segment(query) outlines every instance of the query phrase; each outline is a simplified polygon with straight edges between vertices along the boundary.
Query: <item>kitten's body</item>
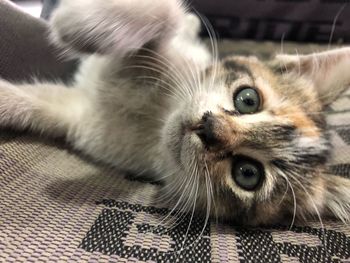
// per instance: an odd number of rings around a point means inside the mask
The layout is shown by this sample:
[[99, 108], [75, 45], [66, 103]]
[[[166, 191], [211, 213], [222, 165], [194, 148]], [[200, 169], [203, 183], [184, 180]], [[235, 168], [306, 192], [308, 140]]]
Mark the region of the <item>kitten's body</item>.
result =
[[[145, 50], [138, 58], [133, 57], [131, 62], [114, 55], [108, 57], [101, 55], [92, 55], [83, 61], [79, 72], [76, 77], [74, 88], [81, 90], [81, 96], [87, 98], [80, 103], [83, 110], [79, 109], [80, 121], [72, 123], [69, 140], [77, 147], [95, 158], [129, 171], [136, 173], [149, 174], [159, 173], [157, 169], [162, 153], [159, 145], [163, 121], [169, 114], [169, 110], [174, 106], [168, 104], [175, 103], [169, 97], [169, 87], [164, 84], [167, 79], [164, 75], [173, 73], [165, 70], [160, 76], [158, 72], [149, 72], [153, 78], [159, 78], [159, 81], [145, 77], [144, 69], [139, 71], [137, 67], [150, 67], [156, 62], [143, 63], [143, 56], [150, 55]], [[164, 61], [159, 64], [163, 68], [167, 60], [171, 61], [171, 67], [176, 67], [178, 71], [182, 70], [181, 65], [185, 64], [183, 56], [172, 58], [178, 48], [183, 48], [186, 53], [188, 48], [194, 50], [195, 54], [188, 54], [188, 56], [199, 55], [199, 57], [185, 57], [193, 61], [196, 60], [202, 71], [209, 63], [210, 54], [201, 43], [194, 43], [186, 36], [177, 36], [167, 48], [166, 53], [155, 59]], [[198, 25], [194, 25], [197, 27], [188, 29], [198, 32]], [[136, 67], [136, 73], [132, 72], [132, 67]], [[189, 24], [194, 17], [190, 16], [188, 22]]]
[[[350, 64], [350, 49], [323, 53], [310, 62], [310, 57], [281, 57], [277, 59], [288, 72], [282, 75], [273, 71], [281, 66], [266, 66], [255, 58], [232, 57], [218, 63], [215, 53], [213, 58], [198, 38], [199, 22], [194, 16], [185, 14], [183, 7], [176, 0], [164, 1], [109, 0], [102, 3], [95, 0], [63, 1], [54, 15], [52, 37], [72, 51], [86, 51], [91, 55], [83, 59], [79, 72], [70, 88], [60, 84], [15, 85], [0, 80], [0, 119], [2, 125], [20, 129], [29, 128], [36, 132], [57, 136], [64, 136], [73, 146], [96, 159], [137, 174], [148, 174], [165, 181], [164, 200], [179, 199], [175, 207], [188, 211], [194, 209], [248, 224], [271, 223], [286, 214], [295, 214], [300, 218], [317, 212], [334, 214], [345, 221], [349, 218], [349, 183], [342, 179], [330, 181], [322, 173], [329, 150], [329, 143], [325, 130], [322, 109], [343, 90], [350, 79], [347, 75], [347, 68]], [[264, 178], [258, 189], [246, 191], [231, 178], [236, 158], [242, 155], [258, 160], [264, 168]], [[239, 114], [232, 100], [238, 90], [245, 86], [255, 87], [261, 96], [262, 104], [257, 114]], [[336, 89], [333, 95], [328, 92], [331, 87]], [[215, 208], [210, 207], [212, 202], [216, 204]]]

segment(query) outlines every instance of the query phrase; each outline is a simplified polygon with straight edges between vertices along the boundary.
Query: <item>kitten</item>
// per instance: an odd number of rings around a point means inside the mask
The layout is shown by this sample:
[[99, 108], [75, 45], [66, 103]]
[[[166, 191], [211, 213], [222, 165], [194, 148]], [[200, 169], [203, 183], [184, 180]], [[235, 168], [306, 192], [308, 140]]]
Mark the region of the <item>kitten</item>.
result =
[[350, 182], [342, 178], [328, 176], [323, 172], [331, 147], [323, 113], [324, 108], [343, 92], [350, 81], [350, 48], [344, 48], [311, 55], [299, 56], [280, 55], [269, 62], [263, 62], [254, 57], [232, 56], [219, 61], [215, 51], [211, 54], [197, 36], [200, 29], [199, 19], [186, 12], [186, 8], [176, 0], [117, 0], [63, 0], [52, 18], [52, 38], [72, 53], [82, 55], [82, 65], [71, 85], [52, 83], [16, 84], [0, 80], [0, 121], [2, 126], [25, 129], [55, 137], [63, 136], [76, 148], [98, 160], [138, 174], [149, 174], [164, 182], [161, 196], [163, 201], [176, 200], [174, 208], [181, 211], [197, 211], [206, 215], [250, 225], [271, 224], [285, 217], [303, 219], [312, 216], [332, 215], [348, 222], [350, 213]]

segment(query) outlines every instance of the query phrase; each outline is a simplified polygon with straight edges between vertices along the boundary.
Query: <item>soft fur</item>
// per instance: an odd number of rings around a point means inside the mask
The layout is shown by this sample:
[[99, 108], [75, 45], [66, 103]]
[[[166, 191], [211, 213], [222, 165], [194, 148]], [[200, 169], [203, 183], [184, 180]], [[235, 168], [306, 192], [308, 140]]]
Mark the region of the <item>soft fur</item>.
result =
[[[254, 57], [229, 57], [219, 62], [214, 42], [211, 54], [197, 37], [200, 27], [198, 18], [186, 12], [185, 7], [177, 0], [103, 0], [64, 0], [52, 17], [52, 39], [65, 47], [68, 53], [82, 56], [82, 61], [79, 72], [70, 86], [54, 83], [16, 84], [0, 80], [0, 122], [3, 127], [26, 129], [52, 136], [63, 136], [76, 148], [98, 160], [139, 175], [149, 175], [164, 182], [164, 187], [156, 201], [162, 206], [172, 202], [174, 210], [203, 212], [205, 215], [252, 225], [273, 223], [284, 217], [302, 219], [313, 216], [333, 215], [347, 222], [350, 216], [350, 184], [348, 180], [324, 175], [324, 168], [331, 148], [323, 113], [324, 108], [345, 90], [350, 81], [350, 49], [346, 48], [305, 56], [277, 56], [273, 61], [263, 62]], [[239, 187], [231, 177], [232, 158], [238, 155], [248, 156], [262, 162], [266, 175], [262, 185], [257, 191], [246, 191]], [[242, 115], [237, 113], [233, 103], [233, 95], [243, 84], [257, 88], [262, 98], [264, 107], [258, 113]], [[207, 147], [194, 131], [196, 126], [203, 121], [203, 116], [210, 117], [213, 123], [212, 128], [217, 144]]]

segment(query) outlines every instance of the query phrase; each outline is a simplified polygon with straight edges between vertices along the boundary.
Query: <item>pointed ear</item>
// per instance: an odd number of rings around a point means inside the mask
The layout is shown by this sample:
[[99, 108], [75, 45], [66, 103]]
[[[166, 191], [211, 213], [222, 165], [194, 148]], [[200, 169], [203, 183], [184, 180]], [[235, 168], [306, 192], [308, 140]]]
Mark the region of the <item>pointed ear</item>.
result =
[[343, 178], [338, 176], [328, 175], [323, 175], [325, 181], [324, 204], [324, 215], [338, 218], [344, 222], [349, 223], [350, 221], [350, 179]]
[[343, 92], [347, 89], [350, 83], [350, 48], [342, 48], [338, 49], [307, 55], [277, 55], [273, 64], [274, 67], [278, 67], [282, 72], [296, 74], [299, 76], [303, 77], [312, 82], [313, 85], [316, 90], [323, 105], [325, 106], [331, 103]]

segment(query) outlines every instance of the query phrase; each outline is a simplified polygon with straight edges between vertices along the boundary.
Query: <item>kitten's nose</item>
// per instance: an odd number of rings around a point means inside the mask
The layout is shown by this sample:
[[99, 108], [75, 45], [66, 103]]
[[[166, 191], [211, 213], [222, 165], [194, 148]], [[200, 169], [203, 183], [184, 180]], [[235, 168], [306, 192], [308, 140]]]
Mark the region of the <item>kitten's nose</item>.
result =
[[206, 147], [212, 147], [218, 144], [219, 142], [217, 135], [215, 133], [215, 123], [216, 119], [214, 115], [208, 112], [204, 114], [202, 118], [200, 123], [198, 124], [194, 130], [194, 131], [198, 136]]

